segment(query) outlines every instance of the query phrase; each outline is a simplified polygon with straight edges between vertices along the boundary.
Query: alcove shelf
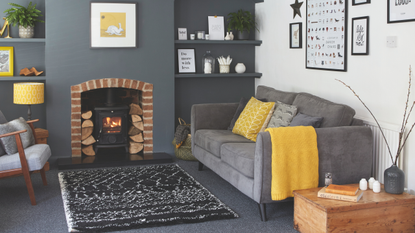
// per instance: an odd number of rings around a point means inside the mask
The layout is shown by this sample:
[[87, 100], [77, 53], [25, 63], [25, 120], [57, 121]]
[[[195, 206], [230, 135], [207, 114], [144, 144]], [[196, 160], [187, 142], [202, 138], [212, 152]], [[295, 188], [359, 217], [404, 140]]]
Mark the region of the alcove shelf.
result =
[[175, 40], [175, 44], [220, 44], [227, 45], [225, 44], [232, 45], [253, 45], [258, 46], [262, 44], [262, 41], [260, 40], [228, 40], [230, 41], [224, 40]]
[[44, 81], [46, 80], [46, 76], [14, 76], [12, 77], [0, 77], [0, 81], [15, 81], [19, 82], [34, 81]]
[[177, 74], [176, 73], [175, 78], [201, 78], [226, 77], [247, 77], [260, 78], [262, 75], [262, 73], [216, 73], [212, 74]]
[[45, 43], [46, 41], [46, 39], [44, 38], [12, 38], [8, 39], [2, 38], [0, 39], [0, 43]]

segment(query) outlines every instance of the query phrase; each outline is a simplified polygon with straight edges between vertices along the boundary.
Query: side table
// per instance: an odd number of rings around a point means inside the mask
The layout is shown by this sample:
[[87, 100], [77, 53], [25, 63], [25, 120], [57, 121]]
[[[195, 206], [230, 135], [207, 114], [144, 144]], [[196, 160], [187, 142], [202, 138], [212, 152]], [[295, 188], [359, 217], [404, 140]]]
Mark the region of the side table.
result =
[[36, 138], [36, 143], [41, 144], [47, 144], [47, 139], [49, 135], [48, 132], [48, 130], [40, 128], [35, 128]]
[[[415, 232], [415, 196], [405, 193], [399, 195], [389, 194], [385, 192], [382, 184], [382, 189], [380, 193], [375, 193], [369, 189], [365, 191], [361, 199], [357, 202], [351, 202], [335, 200], [317, 197], [317, 193], [322, 187], [310, 189], [294, 191], [294, 228], [302, 233], [313, 232], [374, 232], [378, 233], [383, 232]], [[358, 183], [349, 185], [358, 187]]]

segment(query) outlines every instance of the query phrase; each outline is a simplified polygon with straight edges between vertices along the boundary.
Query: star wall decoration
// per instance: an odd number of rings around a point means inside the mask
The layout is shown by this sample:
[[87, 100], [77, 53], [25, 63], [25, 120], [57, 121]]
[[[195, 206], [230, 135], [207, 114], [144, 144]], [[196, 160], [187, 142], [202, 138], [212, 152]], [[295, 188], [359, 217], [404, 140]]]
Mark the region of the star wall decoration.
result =
[[300, 2], [299, 4], [298, 0], [295, 0], [295, 3], [290, 5], [293, 9], [293, 20], [297, 14], [301, 17], [302, 17], [301, 14], [300, 7], [302, 6], [303, 2]]

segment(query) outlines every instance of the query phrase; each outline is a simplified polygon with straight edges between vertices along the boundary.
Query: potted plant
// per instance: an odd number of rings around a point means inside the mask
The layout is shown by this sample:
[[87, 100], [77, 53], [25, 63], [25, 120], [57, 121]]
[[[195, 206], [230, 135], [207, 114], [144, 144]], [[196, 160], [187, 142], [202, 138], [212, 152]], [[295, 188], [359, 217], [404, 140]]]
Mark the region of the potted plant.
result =
[[241, 40], [245, 40], [249, 38], [249, 34], [252, 28], [253, 29], [254, 28], [258, 30], [257, 25], [255, 21], [254, 15], [250, 14], [252, 13], [241, 9], [236, 12], [230, 13], [228, 15], [229, 18], [227, 19], [228, 23], [228, 31], [232, 30], [237, 31], [237, 38]]
[[40, 11], [36, 9], [36, 4], [32, 5], [32, 2], [30, 2], [27, 8], [23, 6], [13, 3], [7, 3], [13, 7], [4, 11], [6, 18], [11, 25], [14, 26], [17, 24], [19, 25], [19, 38], [32, 38], [34, 35], [34, 27], [36, 22], [45, 22], [39, 19], [39, 17], [43, 16]]

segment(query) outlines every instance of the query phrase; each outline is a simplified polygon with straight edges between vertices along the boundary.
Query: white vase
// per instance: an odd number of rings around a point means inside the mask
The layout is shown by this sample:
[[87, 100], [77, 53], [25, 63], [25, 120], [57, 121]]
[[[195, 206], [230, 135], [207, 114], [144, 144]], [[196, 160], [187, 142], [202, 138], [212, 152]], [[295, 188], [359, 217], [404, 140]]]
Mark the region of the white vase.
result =
[[236, 73], [244, 73], [246, 70], [246, 68], [244, 64], [242, 63], [237, 63], [237, 66], [236, 64], [235, 69]]
[[234, 40], [234, 37], [233, 32], [230, 32], [229, 37], [230, 35], [230, 40]]
[[227, 40], [231, 40], [231, 38], [229, 34], [229, 32], [227, 32], [225, 38], [223, 39]]
[[29, 26], [26, 28], [22, 27], [24, 26], [19, 25], [19, 37], [22, 38], [33, 38], [34, 36], [34, 27]]

